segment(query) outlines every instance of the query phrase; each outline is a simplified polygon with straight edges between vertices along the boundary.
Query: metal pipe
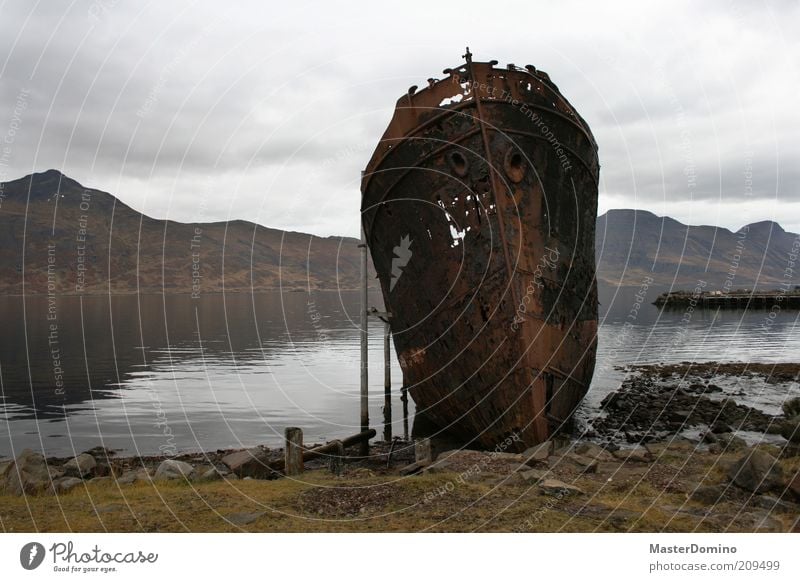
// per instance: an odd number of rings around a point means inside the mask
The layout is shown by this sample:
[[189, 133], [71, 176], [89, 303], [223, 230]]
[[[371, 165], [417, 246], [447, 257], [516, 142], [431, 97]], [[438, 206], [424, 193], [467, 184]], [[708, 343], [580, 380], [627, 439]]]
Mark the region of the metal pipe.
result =
[[388, 442], [392, 440], [392, 414], [391, 391], [390, 345], [390, 325], [388, 321], [384, 321], [384, 407], [383, 411], [384, 415], [384, 441]]
[[[367, 245], [365, 232], [362, 226], [361, 233], [361, 241], [359, 245], [361, 256], [361, 290], [360, 323], [361, 362], [360, 369], [360, 428], [362, 433], [369, 430], [368, 371], [368, 298]], [[366, 439], [361, 442], [360, 452], [362, 456], [367, 456], [369, 452], [369, 443]]]

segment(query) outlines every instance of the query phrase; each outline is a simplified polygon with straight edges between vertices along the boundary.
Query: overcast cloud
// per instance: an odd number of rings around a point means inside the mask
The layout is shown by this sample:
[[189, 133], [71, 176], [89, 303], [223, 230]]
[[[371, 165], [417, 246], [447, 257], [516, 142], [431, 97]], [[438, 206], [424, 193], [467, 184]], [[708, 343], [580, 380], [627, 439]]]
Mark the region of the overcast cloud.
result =
[[734, 229], [757, 220], [776, 220], [786, 228], [800, 233], [800, 78], [800, 9], [797, 2], [663, 2], [657, 7], [602, 2], [450, 3], [287, 3], [153, 2], [134, 6], [113, 0], [75, 1], [70, 4], [21, 0], [0, 4], [0, 140], [5, 141], [0, 181], [55, 167], [88, 186], [112, 192], [129, 205], [152, 216], [185, 221], [247, 219], [275, 227], [324, 235], [358, 233], [359, 177], [390, 117], [396, 100], [409, 87], [460, 63], [467, 44], [477, 59], [528, 64], [546, 71], [589, 123], [599, 143], [602, 168], [600, 209], [640, 207], [693, 224], [717, 224]]

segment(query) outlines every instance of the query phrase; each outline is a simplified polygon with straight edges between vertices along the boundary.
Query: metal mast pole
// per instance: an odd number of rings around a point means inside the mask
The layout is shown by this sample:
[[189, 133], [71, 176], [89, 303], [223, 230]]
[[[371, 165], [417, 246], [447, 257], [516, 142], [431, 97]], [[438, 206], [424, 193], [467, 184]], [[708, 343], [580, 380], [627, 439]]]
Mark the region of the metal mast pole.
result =
[[[366, 235], [362, 225], [360, 246], [361, 260], [361, 291], [360, 324], [361, 361], [360, 372], [360, 406], [361, 432], [367, 431], [369, 427], [368, 394], [368, 313], [367, 250]], [[362, 456], [367, 456], [369, 452], [369, 441], [364, 439], [361, 443], [360, 452]]]
[[392, 414], [391, 391], [391, 375], [390, 352], [390, 325], [388, 319], [384, 323], [384, 441], [388, 442], [392, 440]]

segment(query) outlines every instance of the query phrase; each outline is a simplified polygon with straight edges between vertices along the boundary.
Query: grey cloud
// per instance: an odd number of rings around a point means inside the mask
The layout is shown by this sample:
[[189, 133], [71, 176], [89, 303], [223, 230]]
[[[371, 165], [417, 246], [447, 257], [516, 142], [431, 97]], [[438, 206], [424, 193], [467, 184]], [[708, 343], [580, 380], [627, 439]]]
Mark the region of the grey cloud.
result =
[[[476, 58], [535, 65], [547, 71], [591, 125], [600, 145], [603, 190], [622, 206], [721, 200], [729, 203], [768, 200], [800, 201], [800, 178], [796, 156], [800, 117], [794, 103], [799, 86], [796, 66], [800, 53], [798, 7], [791, 4], [752, 7], [747, 2], [679, 3], [643, 9], [624, 3], [582, 6], [543, 4], [485, 13], [477, 30], [468, 12], [445, 5], [407, 4], [400, 10], [367, 3], [336, 6], [296, 3], [278, 8], [254, 2], [223, 7], [210, 1], [134, 6], [112, 0], [92, 0], [58, 8], [36, 8], [24, 1], [6, 2], [0, 10], [0, 53], [8, 57], [0, 66], [0, 132], [8, 126], [20, 88], [31, 90], [4, 176], [12, 178], [51, 167], [119, 195], [127, 204], [156, 215], [189, 220], [196, 211], [193, 197], [211, 175], [218, 186], [206, 219], [249, 218], [267, 225], [328, 234], [357, 234], [358, 177], [387, 123], [397, 98], [410, 86], [441, 75], [442, 68], [459, 64], [464, 44], [470, 43]], [[744, 189], [744, 166], [752, 167], [752, 190]]]

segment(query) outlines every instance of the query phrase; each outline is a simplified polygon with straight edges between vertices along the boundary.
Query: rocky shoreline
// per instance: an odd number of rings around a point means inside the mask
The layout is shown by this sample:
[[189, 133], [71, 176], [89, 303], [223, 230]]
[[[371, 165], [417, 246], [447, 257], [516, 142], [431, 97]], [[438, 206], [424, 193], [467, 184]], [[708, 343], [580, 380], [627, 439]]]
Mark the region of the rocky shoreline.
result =
[[[118, 485], [129, 485], [143, 482], [176, 480], [197, 483], [224, 480], [278, 479], [284, 475], [270, 466], [284, 458], [283, 449], [271, 449], [262, 445], [247, 449], [231, 449], [197, 453], [186, 453], [173, 456], [160, 455], [144, 456], [118, 456], [115, 451], [101, 447], [95, 447], [71, 458], [47, 457], [29, 449], [23, 450], [16, 459], [0, 462], [0, 489], [16, 495], [55, 494], [65, 493], [83, 483], [114, 483]], [[395, 464], [413, 461], [413, 444], [398, 441], [394, 443], [376, 442], [371, 445], [369, 458], [358, 456], [358, 444], [346, 449], [344, 462], [352, 468], [378, 461], [388, 463], [391, 451], [391, 462]], [[328, 467], [332, 457], [325, 455], [305, 462], [306, 469], [311, 471]], [[309, 445], [308, 450], [319, 445]]]
[[734, 398], [748, 396], [742, 387], [736, 392], [726, 391], [715, 382], [733, 378], [746, 382], [787, 385], [787, 390], [800, 379], [800, 364], [691, 363], [685, 362], [680, 364], [635, 366], [625, 369], [628, 373], [619, 389], [608, 394], [601, 402], [601, 414], [589, 422], [583, 437], [606, 442], [645, 443], [666, 441], [678, 435], [696, 434], [699, 441], [710, 445], [740, 440], [736, 433], [745, 432], [767, 435], [776, 435], [795, 443], [800, 442], [800, 398], [797, 391], [788, 394], [782, 403], [782, 414], [769, 414], [757, 408], [739, 403]]
[[[800, 531], [800, 398], [787, 394], [777, 415], [735, 402], [735, 393], [719, 378], [736, 377], [794, 387], [800, 372], [799, 364], [762, 365], [713, 363], [635, 366], [620, 387], [603, 399], [602, 413], [576, 438], [556, 438], [516, 454], [501, 446], [492, 451], [465, 450], [445, 441], [373, 442], [368, 457], [360, 457], [358, 444], [346, 449], [343, 456], [323, 456], [306, 462], [303, 475], [286, 478], [275, 468], [284, 451], [265, 447], [163, 456], [124, 457], [99, 446], [72, 458], [47, 458], [29, 449], [0, 465], [0, 495], [4, 500], [0, 521], [25, 530], [33, 511], [49, 516], [55, 502], [68, 527], [73, 528], [67, 508], [74, 504], [83, 524], [86, 498], [93, 508], [98, 499], [111, 498], [112, 519], [100, 514], [77, 532], [110, 527], [111, 531], [132, 531], [126, 520], [116, 521], [116, 512], [130, 511], [144, 531], [173, 531], [174, 525], [164, 510], [183, 512], [197, 532], [248, 528], [253, 531], [335, 530], [362, 531], [371, 529], [357, 520], [378, 519], [377, 531], [417, 531], [454, 521], [439, 531], [473, 531], [472, 521], [461, 521], [462, 514], [494, 524], [489, 531]], [[220, 519], [216, 505], [231, 506], [223, 521], [193, 521], [198, 499], [214, 498], [213, 519]], [[243, 500], [241, 491], [251, 491], [281, 509], [238, 510], [253, 503], [250, 494]], [[741, 434], [773, 438], [772, 442], [748, 442]]]

